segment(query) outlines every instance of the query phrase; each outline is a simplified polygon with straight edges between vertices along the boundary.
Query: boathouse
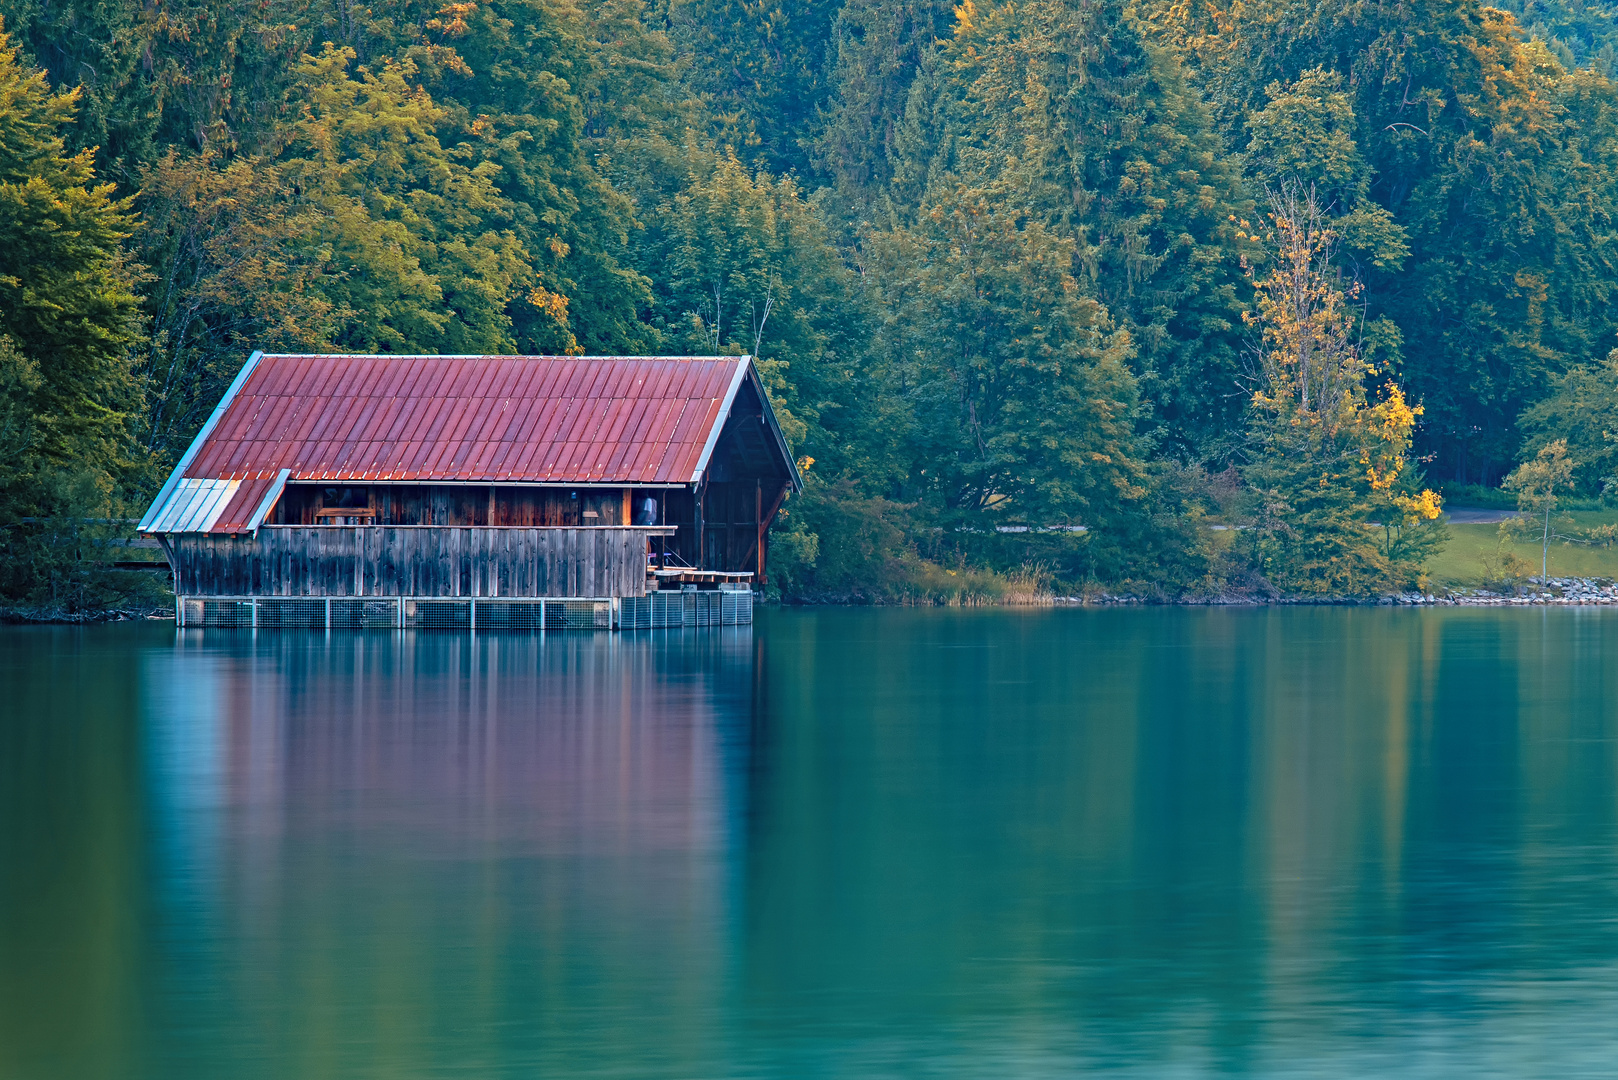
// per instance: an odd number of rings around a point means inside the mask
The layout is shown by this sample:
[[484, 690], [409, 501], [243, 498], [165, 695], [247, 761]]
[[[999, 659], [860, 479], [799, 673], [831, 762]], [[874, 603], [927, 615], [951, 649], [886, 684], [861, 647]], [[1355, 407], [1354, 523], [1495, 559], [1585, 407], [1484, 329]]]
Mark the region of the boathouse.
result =
[[159, 540], [173, 569], [180, 626], [620, 628], [750, 622], [752, 589], [767, 580], [767, 528], [786, 497], [802, 483], [751, 357], [281, 355], [253, 353], [175, 469], [138, 527]]

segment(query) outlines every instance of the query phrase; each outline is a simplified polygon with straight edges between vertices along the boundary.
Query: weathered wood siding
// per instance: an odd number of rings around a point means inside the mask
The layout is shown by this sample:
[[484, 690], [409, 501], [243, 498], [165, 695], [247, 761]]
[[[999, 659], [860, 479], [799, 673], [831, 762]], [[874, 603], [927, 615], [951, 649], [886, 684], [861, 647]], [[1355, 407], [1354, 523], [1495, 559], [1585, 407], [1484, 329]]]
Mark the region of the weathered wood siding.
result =
[[254, 536], [173, 535], [166, 538], [180, 596], [339, 596], [620, 597], [645, 595], [647, 537], [671, 531], [663, 528], [554, 528], [269, 526]]

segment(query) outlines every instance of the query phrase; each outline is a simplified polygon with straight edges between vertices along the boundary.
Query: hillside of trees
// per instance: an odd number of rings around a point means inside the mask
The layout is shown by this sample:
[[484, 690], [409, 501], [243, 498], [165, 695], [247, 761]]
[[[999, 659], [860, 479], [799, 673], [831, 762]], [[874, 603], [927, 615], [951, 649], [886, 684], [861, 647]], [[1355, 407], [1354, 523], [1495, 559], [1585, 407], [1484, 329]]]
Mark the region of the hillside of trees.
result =
[[0, 0], [0, 597], [62, 612], [106, 604], [122, 585], [101, 567], [251, 351], [756, 353], [810, 483], [773, 531], [774, 584], [790, 598], [947, 600], [1033, 577], [1166, 599], [1231, 594], [1353, 596], [1413, 587], [1444, 536], [1438, 487], [1498, 483], [1519, 464], [1563, 443], [1576, 488], [1597, 497], [1618, 473], [1618, 170], [1617, 5], [1529, 0], [1504, 11], [1467, 0], [1190, 2], [903, 0], [480, 0], [362, 5], [350, 0]]

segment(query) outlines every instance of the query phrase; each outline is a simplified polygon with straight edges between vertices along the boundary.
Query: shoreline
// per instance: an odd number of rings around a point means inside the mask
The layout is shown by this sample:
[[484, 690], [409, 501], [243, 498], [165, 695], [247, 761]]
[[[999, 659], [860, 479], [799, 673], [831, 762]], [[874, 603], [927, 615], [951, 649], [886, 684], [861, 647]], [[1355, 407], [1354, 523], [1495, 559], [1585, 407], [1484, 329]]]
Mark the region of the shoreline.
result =
[[1480, 588], [1452, 589], [1427, 593], [1412, 591], [1375, 597], [1279, 597], [1260, 598], [1236, 596], [1162, 601], [1129, 596], [1105, 595], [1099, 598], [1073, 597], [1053, 597], [1052, 603], [1058, 606], [1149, 606], [1386, 606], [1547, 607], [1618, 606], [1618, 582], [1605, 578], [1552, 577], [1542, 582], [1537, 578], [1529, 578], [1522, 591], [1508, 593]]
[[[1200, 607], [1337, 606], [1368, 607], [1578, 607], [1618, 606], [1618, 582], [1604, 578], [1550, 578], [1545, 583], [1530, 578], [1524, 592], [1506, 593], [1483, 589], [1457, 589], [1426, 593], [1412, 591], [1376, 597], [1258, 597], [1235, 595], [1167, 600], [1129, 595], [1055, 596], [1033, 603], [987, 601], [966, 606], [995, 607], [1102, 607], [1113, 606]], [[0, 625], [74, 626], [129, 622], [173, 622], [173, 606], [142, 611], [119, 609], [74, 614], [26, 612], [13, 609], [0, 612]], [[935, 604], [900, 605], [838, 601], [795, 600], [774, 602], [778, 606], [801, 607], [956, 606]]]
[[49, 613], [12, 609], [0, 610], [0, 625], [50, 625], [71, 626], [144, 621], [174, 621], [173, 604], [166, 608], [145, 610], [111, 609], [90, 612], [68, 613]]

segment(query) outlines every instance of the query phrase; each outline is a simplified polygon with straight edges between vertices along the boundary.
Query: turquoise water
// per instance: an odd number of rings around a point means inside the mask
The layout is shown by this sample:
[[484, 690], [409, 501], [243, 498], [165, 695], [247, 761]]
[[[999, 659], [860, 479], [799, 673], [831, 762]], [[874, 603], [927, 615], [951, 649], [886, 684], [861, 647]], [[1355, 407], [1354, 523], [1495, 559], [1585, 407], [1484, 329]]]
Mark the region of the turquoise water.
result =
[[1614, 1076], [1618, 1055], [1618, 611], [1147, 610], [765, 612], [754, 629], [535, 637], [187, 633], [163, 626], [0, 630], [0, 1078], [477, 1077]]

